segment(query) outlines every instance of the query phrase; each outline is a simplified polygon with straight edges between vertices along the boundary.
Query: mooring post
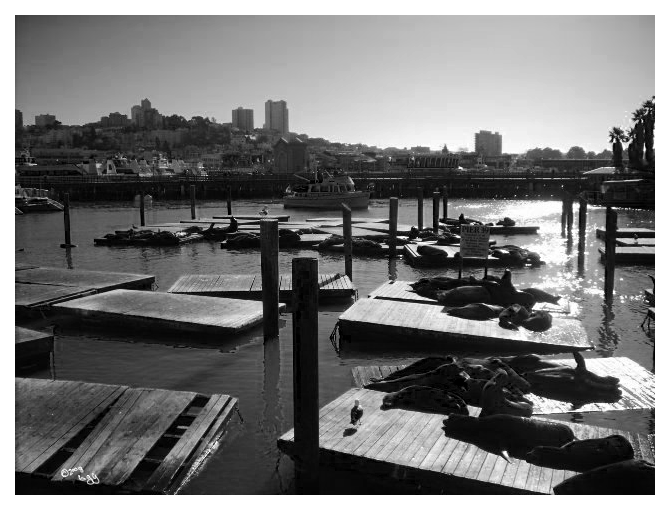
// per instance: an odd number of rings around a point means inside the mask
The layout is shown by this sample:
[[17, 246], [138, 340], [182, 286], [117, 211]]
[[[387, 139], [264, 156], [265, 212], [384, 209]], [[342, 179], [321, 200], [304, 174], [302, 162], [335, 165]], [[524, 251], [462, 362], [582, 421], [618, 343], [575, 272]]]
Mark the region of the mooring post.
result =
[[561, 235], [565, 237], [566, 227], [566, 200], [564, 195], [562, 193], [562, 199], [561, 220]]
[[295, 465], [296, 485], [297, 494], [314, 494], [318, 493], [319, 477], [319, 444], [318, 361], [318, 260], [314, 258], [294, 258], [292, 262], [293, 316], [293, 385]]
[[145, 204], [144, 193], [142, 189], [140, 191], [140, 224], [143, 228], [145, 225]]
[[611, 303], [613, 297], [614, 287], [615, 258], [616, 248], [617, 214], [611, 207], [607, 207], [606, 218], [605, 251], [605, 298], [606, 302]]
[[261, 219], [260, 224], [261, 248], [261, 266], [262, 288], [263, 318], [263, 324], [264, 338], [266, 339], [278, 336], [279, 332], [279, 285], [278, 262], [278, 219]]
[[191, 217], [192, 219], [196, 219], [195, 200], [195, 185], [191, 185], [190, 187], [190, 191], [191, 211]]
[[448, 206], [448, 196], [447, 187], [443, 185], [442, 190], [443, 212], [443, 216], [445, 224], [447, 222]]
[[390, 197], [389, 236], [389, 255], [392, 257], [396, 257], [397, 248], [397, 231], [398, 209], [398, 197]]
[[345, 275], [353, 282], [352, 259], [352, 236], [351, 209], [347, 205], [343, 203], [342, 206], [343, 226], [344, 246], [345, 270]]
[[566, 197], [566, 219], [568, 235], [572, 236], [573, 220], [573, 197], [570, 193]]
[[76, 245], [71, 244], [70, 214], [69, 193], [64, 193], [63, 201], [64, 211], [64, 226], [65, 242], [59, 246], [62, 248], [67, 248], [76, 247]]
[[227, 213], [230, 217], [232, 214], [232, 195], [231, 186], [227, 186]]
[[440, 197], [440, 192], [436, 190], [433, 194], [433, 230], [436, 235], [439, 230], [439, 219]]
[[423, 187], [417, 187], [418, 207], [418, 217], [417, 221], [418, 225], [417, 226], [419, 231], [423, 230], [423, 209], [424, 205], [423, 194]]
[[580, 197], [579, 200], [578, 227], [578, 252], [583, 253], [585, 250], [586, 222], [587, 216], [587, 206], [588, 202], [584, 197]]

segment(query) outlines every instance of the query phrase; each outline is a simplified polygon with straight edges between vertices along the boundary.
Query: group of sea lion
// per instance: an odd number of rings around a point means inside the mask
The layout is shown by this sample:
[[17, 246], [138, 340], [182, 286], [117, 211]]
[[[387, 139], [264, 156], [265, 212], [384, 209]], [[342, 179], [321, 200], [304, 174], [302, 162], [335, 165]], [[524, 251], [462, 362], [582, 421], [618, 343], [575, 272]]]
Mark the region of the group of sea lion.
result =
[[[383, 253], [383, 248], [381, 244], [373, 240], [358, 238], [352, 238], [352, 254], [357, 255], [378, 255]], [[317, 245], [317, 250], [323, 252], [323, 251], [340, 252], [344, 252], [344, 237], [337, 235], [332, 235]]]

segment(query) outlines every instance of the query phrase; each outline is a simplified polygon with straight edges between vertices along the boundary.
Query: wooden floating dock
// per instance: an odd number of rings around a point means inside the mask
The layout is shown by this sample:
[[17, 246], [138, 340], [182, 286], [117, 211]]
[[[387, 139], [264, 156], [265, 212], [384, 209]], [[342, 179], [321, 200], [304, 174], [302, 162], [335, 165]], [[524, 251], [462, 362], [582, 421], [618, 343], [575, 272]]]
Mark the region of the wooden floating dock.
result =
[[194, 233], [183, 236], [181, 236], [176, 239], [177, 243], [167, 243], [144, 239], [138, 239], [118, 240], [106, 238], [94, 238], [94, 244], [98, 246], [136, 246], [159, 247], [165, 247], [178, 246], [203, 241], [205, 240], [204, 235], [197, 233]]
[[587, 337], [586, 332], [578, 320], [571, 318], [554, 317], [551, 329], [544, 332], [533, 332], [523, 328], [511, 330], [500, 327], [497, 320], [476, 321], [448, 315], [442, 305], [411, 302], [404, 302], [381, 299], [360, 299], [339, 317], [338, 324], [342, 340], [360, 343], [369, 340], [395, 340], [403, 342], [402, 348], [424, 348], [428, 346], [444, 349], [458, 349], [500, 352], [553, 353], [579, 351], [593, 348]]
[[237, 220], [248, 220], [259, 221], [262, 219], [275, 219], [281, 222], [288, 222], [290, 218], [290, 215], [262, 215], [259, 214], [255, 215], [230, 215], [212, 216], [212, 218], [217, 219], [224, 219], [229, 220], [233, 217]]
[[49, 366], [54, 348], [54, 337], [53, 333], [42, 332], [15, 326], [15, 366], [18, 371], [29, 367], [38, 366]]
[[[82, 491], [110, 490], [116, 492], [171, 493], [189, 479], [191, 467], [201, 464], [225, 431], [225, 426], [237, 405], [237, 400], [227, 395], [202, 395], [197, 393], [80, 382], [15, 378], [16, 405], [15, 420], [15, 474], [17, 487], [22, 484], [28, 488], [37, 483], [49, 483], [51, 489]], [[92, 483], [87, 484], [87, 475]]]
[[[258, 300], [262, 298], [262, 280], [261, 275], [183, 275], [166, 291], [169, 293]], [[356, 288], [347, 276], [336, 273], [336, 274], [319, 274], [319, 300], [350, 299], [356, 295]], [[279, 278], [279, 299], [284, 302], [290, 303], [292, 299], [292, 275], [283, 273]]]
[[[616, 234], [616, 238], [633, 238], [636, 234], [638, 238], [655, 238], [655, 230], [650, 229], [646, 228], [629, 228], [626, 227], [622, 228], [617, 228]], [[597, 238], [604, 240], [606, 235], [606, 230], [603, 228], [596, 228], [596, 234]]]
[[[319, 415], [319, 443], [320, 459], [323, 464], [346, 466], [346, 470], [384, 477], [394, 483], [404, 480], [412, 480], [413, 484], [431, 487], [450, 493], [482, 494], [487, 493], [518, 493], [551, 494], [553, 487], [577, 473], [532, 465], [523, 460], [513, 458], [513, 463], [508, 463], [500, 456], [489, 452], [467, 442], [448, 437], [442, 429], [444, 415], [417, 412], [398, 409], [381, 410], [384, 393], [365, 389], [351, 389], [321, 409]], [[634, 447], [636, 457], [655, 462], [655, 437], [580, 424], [567, 421], [563, 423], [572, 428], [578, 439], [602, 437], [617, 433], [626, 437]], [[344, 434], [350, 423], [350, 411], [356, 398], [365, 410], [362, 423], [355, 434]], [[291, 456], [295, 456], [293, 428], [277, 440], [279, 450]], [[469, 408], [471, 415], [478, 415], [478, 408]]]
[[[451, 246], [453, 245], [446, 246], [438, 245], [431, 241], [429, 242], [412, 243], [404, 245], [403, 252], [406, 261], [413, 267], [455, 267], [460, 265], [460, 258], [454, 256], [461, 251], [459, 245]], [[446, 256], [444, 258], [438, 257], [428, 257], [418, 253], [418, 247], [422, 245], [430, 245], [444, 252]], [[508, 267], [509, 263], [501, 259], [489, 255], [487, 263], [489, 267]], [[483, 267], [483, 260], [466, 258], [462, 261], [465, 267], [474, 265]]]
[[[615, 264], [630, 264], [655, 265], [655, 247], [651, 246], [623, 247], [621, 246], [615, 246]], [[599, 251], [602, 263], [606, 261], [606, 249], [601, 247]]]
[[655, 247], [655, 238], [641, 238], [637, 239], [627, 238], [617, 238], [615, 242], [616, 246], [631, 247], [644, 246], [648, 246]]
[[[510, 226], [494, 225], [489, 227], [491, 235], [537, 235], [540, 226]], [[447, 228], [454, 233], [459, 234], [460, 232], [460, 225], [456, 225], [445, 223], [443, 217], [440, 221], [440, 225], [445, 228]]]
[[[172, 332], [184, 332], [207, 335], [235, 334], [261, 323], [263, 318], [262, 303], [253, 301], [167, 293], [126, 290], [116, 290], [74, 300], [52, 306], [55, 310], [76, 316], [87, 322], [95, 322], [114, 325], [127, 329], [134, 327]], [[285, 305], [279, 304], [280, 311], [284, 311]]]
[[[596, 412], [619, 411], [637, 409], [655, 409], [655, 376], [643, 367], [628, 358], [621, 357], [586, 359], [587, 368], [599, 376], [613, 376], [619, 378], [623, 397], [616, 403], [589, 403], [575, 407], [570, 403], [549, 399], [530, 393], [525, 396], [534, 403], [533, 414], [557, 414], [575, 412]], [[396, 366], [357, 366], [352, 369], [352, 376], [357, 387], [362, 387], [370, 383], [371, 377], [382, 378], [408, 365], [398, 365]], [[576, 364], [574, 359], [552, 359], [551, 361], [575, 368]]]
[[[386, 282], [369, 293], [368, 298], [381, 299], [385, 299], [395, 301], [410, 302], [432, 304], [438, 305], [436, 300], [414, 293], [410, 284], [413, 282], [396, 280]], [[576, 317], [579, 311], [579, 305], [562, 297], [557, 304], [549, 303], [538, 303], [532, 308], [535, 310], [543, 310], [552, 313], [563, 314], [567, 316]], [[516, 289], [520, 289], [523, 285], [516, 285]]]

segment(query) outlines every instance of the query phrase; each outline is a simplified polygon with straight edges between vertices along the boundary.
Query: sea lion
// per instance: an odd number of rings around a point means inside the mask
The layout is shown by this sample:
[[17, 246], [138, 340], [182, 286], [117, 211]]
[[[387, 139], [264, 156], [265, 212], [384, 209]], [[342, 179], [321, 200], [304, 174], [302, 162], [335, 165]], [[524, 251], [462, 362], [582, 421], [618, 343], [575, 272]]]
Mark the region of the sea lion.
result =
[[390, 381], [398, 379], [409, 375], [424, 374], [445, 364], [453, 363], [457, 362], [454, 358], [450, 356], [444, 357], [428, 357], [420, 359], [407, 366], [388, 375], [382, 378], [371, 377], [370, 382]]
[[436, 293], [438, 302], [448, 306], [461, 306], [472, 303], [486, 303], [490, 301], [491, 297], [486, 288], [478, 285], [471, 286], [463, 286], [447, 291], [439, 291]]
[[510, 365], [499, 358], [493, 357], [486, 360], [486, 366], [491, 370], [496, 370], [500, 369], [504, 370], [508, 377], [506, 387], [512, 389], [518, 389], [523, 394], [528, 393], [531, 387], [530, 383], [513, 369]]
[[483, 281], [477, 284], [486, 288], [491, 296], [490, 303], [503, 306], [509, 306], [515, 304], [521, 305], [530, 310], [535, 305], [536, 301], [534, 297], [528, 293], [517, 291], [514, 287], [510, 280], [501, 280], [500, 282], [492, 281]]
[[470, 376], [461, 371], [460, 367], [454, 363], [447, 363], [429, 372], [409, 375], [388, 381], [372, 382], [364, 386], [367, 389], [389, 392], [398, 391], [403, 388], [412, 385], [428, 386], [446, 390], [460, 395], [464, 392], [466, 382]]
[[524, 288], [526, 289], [521, 289], [521, 291], [531, 295], [535, 298], [536, 302], [545, 302], [550, 303], [557, 304], [561, 298], [560, 296], [555, 296], [551, 294], [540, 289], [534, 288]]
[[512, 329], [516, 330], [524, 321], [530, 317], [530, 312], [524, 307], [517, 304], [513, 304], [502, 311], [499, 316], [499, 323], [501, 327], [508, 329]]
[[503, 306], [491, 305], [484, 303], [471, 303], [462, 307], [454, 308], [447, 311], [447, 314], [458, 317], [473, 320], [488, 320], [499, 316], [503, 309]]
[[634, 455], [633, 447], [625, 437], [620, 435], [611, 435], [604, 438], [598, 438], [573, 441], [559, 448], [543, 446], [534, 448], [525, 458], [529, 462], [541, 466], [564, 470], [583, 472], [605, 465], [632, 459]]
[[488, 451], [502, 455], [509, 461], [508, 453], [521, 459], [536, 446], [552, 446], [559, 447], [575, 439], [571, 428], [562, 423], [539, 420], [524, 417], [502, 414], [489, 415], [479, 418], [454, 414], [443, 420], [445, 435], [474, 444]]
[[427, 244], [420, 244], [417, 249], [417, 253], [425, 257], [432, 259], [444, 259], [448, 258], [448, 252], [435, 247], [435, 246]]
[[541, 332], [546, 331], [551, 328], [552, 324], [552, 316], [549, 312], [542, 310], [536, 310], [531, 313], [529, 317], [520, 324], [525, 328], [535, 332]]
[[495, 375], [485, 385], [482, 391], [480, 399], [480, 406], [482, 409], [480, 416], [484, 416], [496, 414], [506, 414], [529, 417], [532, 415], [533, 405], [525, 402], [514, 402], [507, 399], [503, 392], [504, 388], [508, 381], [507, 373], [502, 369], [498, 369]]
[[513, 226], [517, 223], [512, 219], [508, 217], [504, 217], [503, 219], [498, 221], [495, 225], [502, 226]]
[[574, 476], [565, 480], [553, 488], [555, 494], [655, 494], [655, 465], [645, 460], [633, 459], [602, 466]]
[[[539, 356], [535, 354], [523, 354], [525, 355], [520, 355], [508, 357], [501, 357], [498, 359], [515, 370], [518, 374], [522, 375], [528, 372], [532, 372], [546, 368], [559, 368], [563, 366], [555, 362], [543, 359]], [[495, 358], [489, 358], [490, 360]]]
[[468, 411], [466, 403], [457, 395], [437, 388], [417, 385], [410, 385], [396, 392], [389, 393], [384, 396], [382, 406], [384, 409], [393, 408], [397, 408], [430, 412], [441, 414], [456, 414], [467, 415]]

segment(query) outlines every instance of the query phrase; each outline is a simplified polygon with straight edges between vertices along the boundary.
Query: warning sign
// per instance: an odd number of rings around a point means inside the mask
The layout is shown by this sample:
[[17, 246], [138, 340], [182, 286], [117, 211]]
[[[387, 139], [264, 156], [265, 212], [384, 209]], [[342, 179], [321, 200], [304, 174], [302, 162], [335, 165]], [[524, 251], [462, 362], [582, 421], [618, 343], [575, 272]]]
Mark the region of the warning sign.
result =
[[460, 257], [465, 258], [479, 258], [484, 259], [488, 258], [489, 246], [490, 227], [482, 225], [461, 225]]

